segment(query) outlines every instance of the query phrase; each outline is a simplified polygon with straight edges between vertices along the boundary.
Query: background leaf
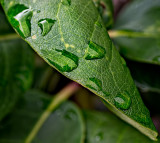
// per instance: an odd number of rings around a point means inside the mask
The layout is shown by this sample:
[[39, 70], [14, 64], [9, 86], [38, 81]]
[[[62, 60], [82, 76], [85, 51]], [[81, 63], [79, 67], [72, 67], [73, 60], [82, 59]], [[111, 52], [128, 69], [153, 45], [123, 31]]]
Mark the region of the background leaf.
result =
[[119, 47], [121, 52], [125, 57], [135, 61], [144, 62], [155, 64], [160, 64], [160, 12], [160, 0], [153, 0], [155, 1], [147, 0], [134, 0], [124, 8], [118, 17], [115, 24], [114, 29], [111, 33], [111, 36]]
[[31, 50], [32, 49], [29, 49], [28, 45], [21, 40], [11, 40], [9, 41], [0, 41], [0, 120], [12, 109], [18, 97], [22, 95], [31, 85], [32, 81], [33, 63], [33, 54]]
[[84, 126], [83, 124], [81, 112], [79, 110], [74, 104], [70, 102], [66, 102], [64, 103], [58, 108], [54, 112], [50, 110], [50, 112], [48, 109], [49, 106], [52, 102], [51, 98], [43, 93], [42, 93], [38, 91], [33, 91], [33, 90], [26, 93], [23, 100], [20, 100], [16, 108], [13, 113], [10, 114], [6, 119], [1, 122], [0, 131], [0, 142], [7, 143], [26, 143], [31, 142], [27, 139], [34, 133], [33, 129], [37, 123], [40, 127], [39, 121], [44, 117], [41, 115], [49, 111], [50, 115], [47, 119], [38, 131], [38, 132], [31, 141], [33, 143], [44, 143], [42, 142], [49, 143], [63, 143], [61, 142], [70, 143], [82, 143], [82, 142], [84, 138]]
[[[107, 143], [105, 142], [112, 143], [138, 143], [142, 142], [147, 143], [154, 143], [154, 141], [152, 141], [143, 135], [133, 128], [122, 121], [121, 121], [113, 115], [112, 115], [109, 113], [105, 113], [93, 111], [86, 111], [85, 110], [84, 115], [86, 121], [86, 125], [87, 135], [86, 143]], [[156, 143], [158, 143], [157, 141]]]
[[51, 1], [53, 0], [41, 1], [43, 0], [36, 1], [14, 0], [16, 1], [6, 0], [1, 2], [10, 22], [17, 32], [33, 47], [35, 51], [51, 65], [68, 77], [88, 88], [93, 92], [101, 97], [106, 101], [107, 101], [110, 108], [113, 112], [121, 118], [129, 123], [151, 138], [155, 140], [157, 135], [155, 128], [150, 118], [149, 110], [144, 105], [140, 96], [132, 79], [124, 60], [120, 56], [118, 52], [113, 45], [105, 29], [105, 27], [96, 8], [91, 0], [81, 0], [79, 3], [75, 0], [59, 0]]

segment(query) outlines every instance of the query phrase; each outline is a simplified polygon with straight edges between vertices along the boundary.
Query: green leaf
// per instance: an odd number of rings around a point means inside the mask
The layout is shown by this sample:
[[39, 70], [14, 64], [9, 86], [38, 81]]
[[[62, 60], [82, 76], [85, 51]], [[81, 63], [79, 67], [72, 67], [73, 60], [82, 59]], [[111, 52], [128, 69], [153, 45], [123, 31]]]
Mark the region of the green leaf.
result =
[[[86, 139], [86, 143], [126, 143], [141, 143], [139, 142], [148, 143], [154, 143], [154, 141], [152, 141], [143, 135], [135, 129], [132, 127], [128, 125], [111, 114], [109, 113], [105, 113], [93, 111], [86, 111], [85, 110], [84, 115], [86, 122], [86, 132], [87, 136]], [[156, 142], [157, 143], [160, 141]]]
[[114, 31], [111, 31], [111, 35], [116, 43], [120, 48], [120, 52], [127, 58], [132, 60], [160, 65], [160, 13], [160, 0], [156, 0], [152, 1], [148, 0], [134, 0], [128, 5], [126, 7], [121, 13], [118, 18], [114, 27]]
[[[94, 4], [91, 0], [82, 0], [78, 2], [75, 0], [53, 0], [55, 1], [49, 0], [44, 1], [42, 0], [35, 1], [15, 0], [16, 1], [8, 0], [3, 0], [2, 4], [6, 14], [10, 22], [15, 29], [34, 49], [42, 58], [53, 67], [54, 67], [69, 78], [81, 84], [108, 102], [110, 109], [121, 118], [135, 127], [154, 140], [156, 140], [157, 133], [152, 121], [148, 110], [143, 103], [141, 98], [132, 79], [129, 71], [125, 63], [112, 43], [107, 33], [101, 18]], [[48, 22], [48, 18], [55, 22], [54, 23], [51, 28], [51, 23]], [[43, 26], [39, 27], [39, 23], [43, 18]], [[47, 32], [49, 27], [52, 29], [44, 36], [42, 34]], [[45, 27], [48, 25], [47, 29], [41, 27]], [[99, 28], [99, 24], [103, 26]]]
[[22, 95], [23, 92], [27, 90], [30, 86], [32, 82], [33, 62], [33, 54], [31, 50], [26, 43], [25, 43], [21, 40], [12, 40], [8, 41], [4, 40], [5, 41], [0, 41], [0, 120], [12, 109], [18, 97]]
[[[113, 5], [112, 0], [93, 0], [93, 3], [94, 1], [96, 7], [97, 7], [100, 14], [102, 18], [107, 29], [110, 29], [112, 27], [114, 19], [113, 15], [114, 13]], [[101, 26], [100, 23], [99, 26]]]
[[160, 73], [160, 66], [151, 64], [135, 62], [136, 61], [131, 61], [127, 60], [127, 64], [131, 72], [132, 76], [135, 81], [135, 82], [141, 93], [141, 94], [145, 100], [146, 105], [148, 106], [152, 113], [152, 114], [156, 112], [159, 113], [160, 109], [159, 103], [160, 101]]
[[1, 4], [0, 6], [0, 20], [1, 18], [0, 23], [0, 35], [7, 34], [11, 32], [14, 32], [11, 26], [9, 25], [5, 15], [4, 14], [1, 8]]
[[[25, 95], [23, 100], [20, 100], [16, 108], [12, 114], [7, 118], [1, 122], [0, 131], [0, 142], [3, 143], [38, 143], [63, 143], [61, 142], [70, 143], [82, 143], [82, 142], [84, 138], [84, 127], [82, 119], [81, 113], [78, 108], [74, 104], [70, 102], [66, 102], [64, 103], [58, 108], [53, 112], [49, 107], [52, 103], [52, 101], [50, 97], [40, 92], [36, 91], [30, 91], [25, 94]], [[35, 134], [34, 130], [37, 126], [37, 124], [39, 129], [37, 134]], [[49, 117], [43, 122], [44, 119], [47, 114], [49, 114]], [[30, 140], [30, 136], [31, 138], [33, 134], [34, 135], [32, 140]]]
[[0, 119], [1, 121], [3, 117], [10, 112], [14, 105], [17, 100], [18, 97], [22, 95], [24, 91], [25, 91], [30, 87], [32, 82], [33, 66], [33, 60], [34, 62], [33, 54], [32, 50], [29, 47], [25, 42], [21, 40], [15, 39], [17, 34], [9, 34], [14, 32], [11, 27], [8, 23], [5, 16], [0, 7], [0, 58]]

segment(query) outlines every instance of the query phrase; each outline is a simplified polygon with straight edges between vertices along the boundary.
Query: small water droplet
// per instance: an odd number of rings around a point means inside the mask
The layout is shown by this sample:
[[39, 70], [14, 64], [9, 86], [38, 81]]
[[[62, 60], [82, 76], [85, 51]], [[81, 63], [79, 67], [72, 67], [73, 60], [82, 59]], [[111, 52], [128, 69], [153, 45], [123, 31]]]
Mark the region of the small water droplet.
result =
[[74, 110], [70, 109], [69, 109], [64, 116], [65, 119], [68, 120], [75, 120], [76, 118], [76, 114]]
[[27, 37], [31, 36], [31, 20], [33, 13], [33, 11], [27, 7], [23, 5], [19, 4], [18, 4], [14, 6], [9, 9], [8, 12], [9, 19], [11, 23], [13, 26], [17, 31], [23, 38], [27, 38]]
[[41, 11], [42, 10], [37, 10], [37, 13], [40, 13]]
[[44, 36], [49, 33], [56, 20], [52, 20], [52, 19], [47, 18], [45, 19], [41, 19], [38, 23], [38, 24], [41, 29], [43, 37]]
[[99, 22], [94, 23], [100, 28], [102, 28], [102, 24]]
[[121, 61], [123, 65], [123, 66], [127, 66], [126, 62], [123, 57], [121, 57]]
[[99, 45], [91, 41], [90, 40], [89, 45], [85, 52], [85, 59], [87, 60], [100, 59], [104, 57], [106, 53], [105, 49]]
[[153, 61], [159, 63], [160, 63], [160, 56], [157, 56], [153, 58]]
[[47, 58], [48, 56], [47, 60], [60, 71], [63, 72], [70, 72], [77, 68], [78, 66], [78, 64], [79, 58], [75, 55], [65, 50], [56, 50], [53, 52], [47, 53], [47, 52], [42, 50], [42, 53], [46, 55]]
[[71, 0], [63, 0], [62, 3], [64, 5], [70, 6], [71, 4]]
[[25, 67], [23, 67], [19, 69], [15, 75], [15, 79], [19, 81], [19, 87], [20, 87], [24, 90], [28, 89], [32, 81], [32, 75], [30, 71], [31, 70]]
[[99, 132], [96, 136], [95, 138], [96, 142], [102, 141], [103, 139], [103, 133], [101, 132]]
[[89, 78], [89, 80], [88, 80], [86, 85], [87, 87], [97, 91], [101, 91], [102, 89], [102, 84], [101, 80], [100, 80], [96, 78]]
[[118, 108], [126, 110], [130, 108], [131, 104], [131, 98], [130, 98], [128, 93], [126, 92], [124, 93], [118, 94], [114, 99], [115, 102], [115, 106]]

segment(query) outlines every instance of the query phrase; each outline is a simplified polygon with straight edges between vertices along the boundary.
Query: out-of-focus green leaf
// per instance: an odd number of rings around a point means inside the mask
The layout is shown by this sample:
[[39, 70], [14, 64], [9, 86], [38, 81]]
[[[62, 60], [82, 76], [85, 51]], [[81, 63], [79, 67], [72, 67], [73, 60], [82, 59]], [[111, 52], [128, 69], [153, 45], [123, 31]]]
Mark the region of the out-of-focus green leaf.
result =
[[[85, 110], [84, 115], [86, 122], [86, 127], [87, 133], [86, 131], [87, 136], [86, 139], [86, 143], [142, 143], [140, 142], [147, 143], [155, 143], [142, 134], [132, 127], [123, 122], [113, 115], [109, 113], [103, 113], [94, 111], [86, 111]], [[156, 143], [160, 142], [158, 141], [159, 142], [155, 142]]]
[[[53, 112], [49, 107], [52, 102], [51, 98], [44, 94], [40, 92], [36, 91], [30, 91], [25, 94], [25, 96], [24, 100], [20, 100], [16, 108], [13, 113], [10, 114], [6, 119], [1, 122], [0, 129], [0, 142], [3, 143], [58, 143], [82, 143], [84, 138], [84, 127], [81, 114], [78, 108], [73, 103], [67, 102], [63, 104]], [[37, 133], [36, 135], [35, 133], [35, 126], [41, 126]], [[44, 116], [49, 113], [49, 117], [45, 121], [44, 120]], [[33, 137], [31, 141], [30, 137]], [[44, 121], [45, 122], [41, 125], [41, 124]]]
[[4, 34], [4, 35], [10, 33], [10, 32], [14, 32], [13, 28], [9, 25], [5, 15], [4, 14], [2, 10], [1, 5], [0, 6], [0, 36]]
[[156, 140], [157, 134], [156, 130], [151, 120], [149, 111], [145, 106], [133, 81], [125, 62], [120, 56], [109, 37], [106, 31], [106, 29], [98, 12], [92, 0], [83, 0], [79, 1], [75, 0], [28, 0], [30, 1], [22, 0], [2, 0], [2, 5], [10, 22], [15, 29], [34, 49], [45, 61], [71, 79], [83, 85], [102, 98], [106, 101], [113, 112], [121, 118], [129, 123], [154, 140]]
[[33, 57], [33, 52], [26, 43], [21, 40], [12, 39], [9, 33], [13, 32], [12, 28], [9, 26], [4, 14], [3, 13], [0, 8], [0, 120], [12, 109], [14, 105], [17, 100], [18, 96], [20, 96], [31, 86], [32, 80], [34, 58]]
[[107, 29], [110, 29], [112, 27], [114, 19], [113, 14], [114, 14], [114, 10], [112, 0], [93, 0], [93, 1], [98, 9], [99, 12], [102, 18]]
[[34, 61], [33, 56], [33, 52], [26, 43], [25, 43], [21, 40], [3, 40], [5, 41], [0, 41], [0, 120], [12, 109], [18, 97], [22, 95], [31, 85], [32, 82], [33, 66]]
[[116, 43], [120, 48], [120, 51], [125, 57], [135, 61], [151, 63], [160, 65], [160, 0], [135, 0], [130, 3], [130, 4], [126, 6], [119, 16], [114, 27], [114, 29], [111, 33], [111, 35]]

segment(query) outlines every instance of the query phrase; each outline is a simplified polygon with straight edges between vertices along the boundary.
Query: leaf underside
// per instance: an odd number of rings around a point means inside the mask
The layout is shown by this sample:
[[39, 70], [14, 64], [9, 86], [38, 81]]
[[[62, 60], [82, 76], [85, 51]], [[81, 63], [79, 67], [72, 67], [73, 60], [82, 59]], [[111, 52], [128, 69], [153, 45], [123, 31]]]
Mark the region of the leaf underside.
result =
[[[47, 63], [69, 78], [79, 83], [93, 92], [102, 98], [107, 102], [110, 109], [121, 118], [135, 127], [140, 130], [140, 131], [154, 140], [156, 139], [157, 133], [153, 124], [148, 110], [143, 103], [129, 72], [124, 60], [122, 59], [112, 43], [106, 31], [105, 27], [97, 10], [94, 4], [91, 0], [83, 0], [79, 1], [75, 0], [50, 0], [42, 1], [44, 0], [33, 1], [17, 0], [13, 1], [9, 0], [2, 0], [2, 4], [6, 14], [10, 22], [15, 29]], [[41, 27], [39, 27], [39, 22], [41, 22]], [[54, 23], [49, 21], [54, 20]], [[42, 34], [45, 33], [45, 36]]]

